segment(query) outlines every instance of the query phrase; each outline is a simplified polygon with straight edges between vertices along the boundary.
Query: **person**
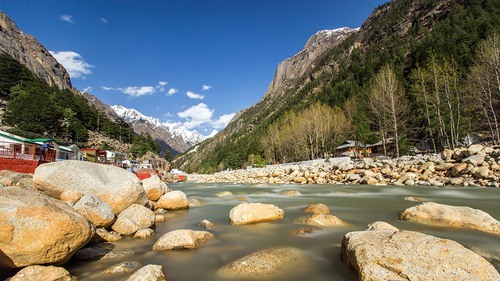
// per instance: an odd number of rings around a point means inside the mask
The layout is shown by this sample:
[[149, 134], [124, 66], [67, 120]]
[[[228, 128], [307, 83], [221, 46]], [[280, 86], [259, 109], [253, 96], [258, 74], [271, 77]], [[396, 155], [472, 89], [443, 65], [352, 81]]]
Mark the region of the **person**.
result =
[[49, 142], [44, 142], [40, 149], [40, 160], [45, 161], [46, 159], [46, 153], [49, 148], [50, 147]]

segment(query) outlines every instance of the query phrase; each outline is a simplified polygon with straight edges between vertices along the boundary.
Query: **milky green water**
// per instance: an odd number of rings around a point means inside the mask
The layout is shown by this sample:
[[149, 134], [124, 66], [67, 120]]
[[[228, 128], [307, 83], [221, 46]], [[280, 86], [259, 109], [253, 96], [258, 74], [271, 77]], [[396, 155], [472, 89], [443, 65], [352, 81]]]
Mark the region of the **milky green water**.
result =
[[[476, 231], [427, 226], [415, 223], [397, 221], [399, 212], [420, 203], [403, 200], [410, 196], [419, 197], [426, 201], [477, 208], [487, 212], [499, 221], [500, 217], [500, 189], [472, 188], [450, 188], [374, 186], [293, 185], [203, 184], [181, 183], [169, 185], [171, 189], [184, 191], [189, 198], [196, 198], [202, 201], [205, 205], [187, 210], [167, 213], [167, 222], [157, 224], [155, 237], [143, 240], [130, 238], [114, 243], [117, 249], [133, 250], [135, 254], [120, 259], [89, 262], [80, 262], [72, 261], [64, 267], [81, 280], [125, 280], [130, 275], [105, 276], [100, 273], [107, 268], [122, 261], [139, 261], [142, 265], [153, 264], [162, 264], [168, 281], [185, 281], [220, 280], [215, 272], [224, 265], [252, 252], [275, 246], [292, 246], [303, 250], [307, 253], [308, 263], [301, 266], [282, 279], [273, 280], [301, 281], [306, 280], [358, 280], [358, 276], [340, 261], [340, 245], [343, 235], [351, 231], [363, 230], [367, 224], [377, 221], [385, 221], [401, 229], [417, 231], [435, 236], [454, 240], [469, 248], [482, 252], [500, 259], [500, 237]], [[217, 226], [211, 231], [216, 238], [196, 250], [182, 250], [158, 252], [152, 251], [152, 245], [165, 233], [172, 230], [186, 228], [196, 230], [205, 230], [197, 224], [206, 218]], [[229, 213], [231, 209], [242, 202], [269, 203], [276, 205], [285, 210], [285, 218], [278, 221], [242, 226], [230, 226]], [[292, 232], [305, 226], [297, 222], [303, 215], [302, 208], [311, 203], [324, 203], [329, 207], [332, 213], [347, 223], [346, 226], [324, 228], [308, 236], [296, 236]], [[302, 192], [303, 196], [289, 197], [280, 194], [286, 190], [296, 190]], [[234, 196], [220, 198], [214, 195], [222, 191], [231, 191]], [[493, 264], [499, 270], [498, 262]]]

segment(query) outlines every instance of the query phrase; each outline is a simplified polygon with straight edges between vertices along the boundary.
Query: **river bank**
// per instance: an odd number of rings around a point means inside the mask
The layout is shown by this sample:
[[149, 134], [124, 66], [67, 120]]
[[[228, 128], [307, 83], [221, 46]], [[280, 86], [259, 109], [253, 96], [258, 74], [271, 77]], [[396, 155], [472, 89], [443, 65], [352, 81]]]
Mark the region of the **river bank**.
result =
[[208, 175], [190, 174], [187, 181], [201, 183], [219, 183], [230, 182], [235, 183], [306, 184], [348, 184], [355, 185], [359, 184], [382, 185], [411, 186], [477, 186], [500, 187], [500, 147], [487, 147], [480, 145], [473, 145], [467, 148], [461, 148], [453, 150], [445, 150], [440, 154], [429, 154], [413, 156], [404, 156], [397, 159], [365, 158], [360, 160], [342, 161], [336, 163], [328, 162], [304, 165], [298, 164], [269, 166], [265, 168], [256, 168], [241, 170], [224, 171]]

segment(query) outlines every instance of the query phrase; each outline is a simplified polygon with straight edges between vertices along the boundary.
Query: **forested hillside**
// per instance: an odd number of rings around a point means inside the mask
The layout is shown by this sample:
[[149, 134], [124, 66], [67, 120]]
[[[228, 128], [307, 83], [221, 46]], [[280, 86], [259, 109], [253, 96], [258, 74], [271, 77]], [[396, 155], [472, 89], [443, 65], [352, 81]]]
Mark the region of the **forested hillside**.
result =
[[[474, 137], [484, 141], [499, 142], [498, 117], [500, 113], [499, 60], [500, 0], [443, 0], [439, 1], [423, 0], [395, 0], [376, 9], [363, 25], [358, 33], [351, 36], [338, 46], [327, 51], [318, 60], [315, 67], [292, 85], [281, 90], [285, 93], [278, 98], [267, 95], [257, 104], [239, 113], [223, 132], [214, 138], [203, 143], [193, 152], [186, 154], [177, 161], [177, 165], [189, 171], [210, 172], [228, 168], [237, 168], [274, 161], [284, 162], [310, 159], [332, 153], [334, 148], [348, 138], [360, 143], [387, 142], [395, 140], [394, 145], [388, 146], [386, 153], [393, 156], [409, 153], [410, 139], [424, 140], [430, 148], [436, 151], [461, 145], [465, 137]], [[328, 111], [329, 119], [321, 118]]]

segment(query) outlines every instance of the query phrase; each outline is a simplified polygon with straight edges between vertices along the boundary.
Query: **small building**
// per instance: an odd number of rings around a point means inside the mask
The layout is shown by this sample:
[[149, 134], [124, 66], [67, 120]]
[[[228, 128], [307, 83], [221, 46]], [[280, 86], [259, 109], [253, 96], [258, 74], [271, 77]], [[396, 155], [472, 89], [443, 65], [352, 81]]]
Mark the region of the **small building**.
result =
[[372, 149], [367, 145], [359, 143], [355, 143], [357, 142], [352, 140], [348, 140], [343, 143], [343, 144], [339, 146], [335, 149], [336, 155], [340, 156], [359, 157], [363, 157], [368, 156], [372, 154]]
[[95, 163], [107, 163], [106, 152], [105, 150], [101, 150], [97, 148], [83, 148], [81, 149], [82, 155], [84, 160], [87, 161]]
[[116, 164], [121, 164], [124, 159], [126, 158], [126, 154], [124, 153], [113, 151], [106, 150], [106, 158], [109, 163]]

